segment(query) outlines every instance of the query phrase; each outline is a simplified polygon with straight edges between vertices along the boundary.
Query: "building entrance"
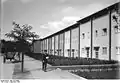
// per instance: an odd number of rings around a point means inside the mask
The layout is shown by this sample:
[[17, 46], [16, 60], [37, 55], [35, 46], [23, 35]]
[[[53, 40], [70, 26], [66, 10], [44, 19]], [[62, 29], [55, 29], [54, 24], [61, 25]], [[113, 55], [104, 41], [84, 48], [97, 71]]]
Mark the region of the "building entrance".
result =
[[97, 58], [98, 60], [99, 56], [99, 48], [101, 47], [94, 47], [95, 53], [95, 58]]
[[89, 51], [90, 47], [86, 47], [87, 57], [89, 57]]

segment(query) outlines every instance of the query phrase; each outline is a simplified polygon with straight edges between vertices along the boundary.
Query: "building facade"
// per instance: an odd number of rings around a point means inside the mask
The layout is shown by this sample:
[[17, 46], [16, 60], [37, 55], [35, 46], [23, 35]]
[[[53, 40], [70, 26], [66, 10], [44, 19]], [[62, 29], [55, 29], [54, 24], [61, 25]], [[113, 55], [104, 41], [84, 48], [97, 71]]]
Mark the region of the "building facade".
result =
[[119, 14], [120, 14], [119, 8], [120, 2], [118, 2], [93, 14], [76, 22], [76, 23], [64, 29], [38, 41], [37, 40], [34, 44], [34, 52], [37, 53], [37, 52], [42, 53], [46, 52], [47, 53], [51, 55], [69, 57], [74, 57], [93, 58], [107, 60], [120, 60], [120, 18]]

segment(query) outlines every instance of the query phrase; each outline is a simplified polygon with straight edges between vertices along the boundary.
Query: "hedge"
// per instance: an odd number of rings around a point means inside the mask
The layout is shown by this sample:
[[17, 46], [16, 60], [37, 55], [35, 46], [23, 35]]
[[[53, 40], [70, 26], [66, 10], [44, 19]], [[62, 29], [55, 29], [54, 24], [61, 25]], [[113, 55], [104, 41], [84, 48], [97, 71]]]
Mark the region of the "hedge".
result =
[[[70, 57], [72, 58], [60, 56], [49, 55], [48, 64], [50, 64], [54, 66], [59, 66], [72, 65], [92, 65], [105, 64], [111, 64], [120, 63], [118, 61], [110, 60], [112, 61], [104, 60], [95, 59], [87, 58], [74, 58]], [[26, 53], [27, 55], [38, 60], [42, 60], [42, 55], [44, 54], [38, 53]]]

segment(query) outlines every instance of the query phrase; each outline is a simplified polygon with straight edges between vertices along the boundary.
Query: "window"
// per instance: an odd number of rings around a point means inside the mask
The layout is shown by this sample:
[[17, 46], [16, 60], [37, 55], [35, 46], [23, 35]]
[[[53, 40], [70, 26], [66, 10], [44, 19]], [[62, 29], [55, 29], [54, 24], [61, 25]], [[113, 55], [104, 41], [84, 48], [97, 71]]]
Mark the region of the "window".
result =
[[96, 29], [95, 31], [95, 37], [99, 36], [98, 35], [98, 31]]
[[90, 35], [88, 31], [88, 40], [90, 37]]
[[120, 54], [120, 47], [116, 47], [116, 54]]
[[119, 33], [120, 31], [120, 27], [117, 26], [119, 25], [115, 25], [114, 27], [115, 33]]
[[82, 33], [82, 39], [86, 38], [85, 37], [85, 33]]
[[84, 53], [85, 49], [83, 47], [82, 49], [82, 53]]
[[102, 29], [102, 35], [105, 36], [107, 35], [107, 28], [103, 28], [105, 29]]
[[102, 54], [107, 54], [107, 47], [103, 47], [102, 50], [103, 50]]

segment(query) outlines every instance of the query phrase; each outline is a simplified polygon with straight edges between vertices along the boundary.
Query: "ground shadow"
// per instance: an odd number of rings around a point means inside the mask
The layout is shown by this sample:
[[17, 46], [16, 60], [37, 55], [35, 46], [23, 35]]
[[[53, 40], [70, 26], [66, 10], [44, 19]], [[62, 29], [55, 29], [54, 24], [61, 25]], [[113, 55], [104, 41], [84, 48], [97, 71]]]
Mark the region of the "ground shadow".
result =
[[47, 67], [46, 70], [46, 72], [53, 71], [57, 69], [56, 67]]
[[14, 60], [14, 61], [11, 62], [13, 63], [17, 63], [22, 62], [18, 60]]

